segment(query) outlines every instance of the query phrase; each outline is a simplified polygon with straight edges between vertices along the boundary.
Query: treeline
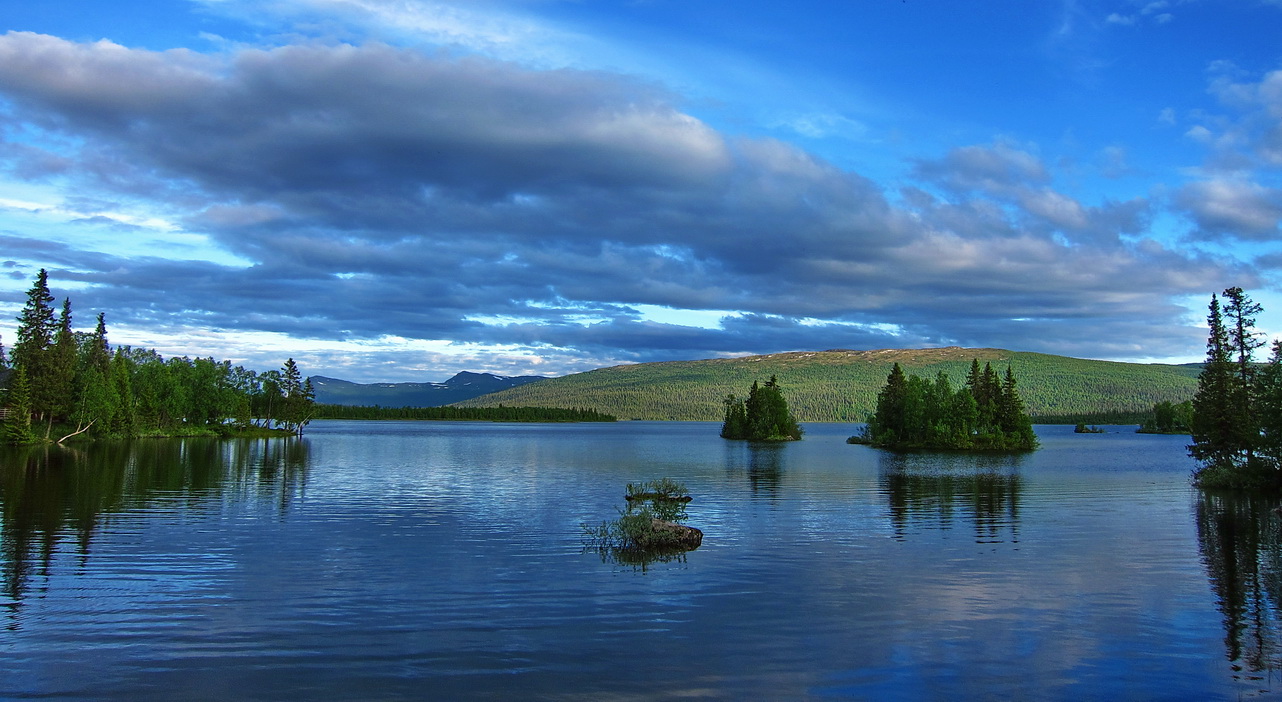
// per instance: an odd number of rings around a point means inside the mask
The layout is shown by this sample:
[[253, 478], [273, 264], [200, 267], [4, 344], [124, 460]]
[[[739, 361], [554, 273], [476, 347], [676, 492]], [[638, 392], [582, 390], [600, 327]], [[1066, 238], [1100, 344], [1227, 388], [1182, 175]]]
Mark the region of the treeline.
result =
[[318, 404], [315, 408], [315, 418], [320, 419], [484, 421], [505, 422], [613, 422], [617, 420], [615, 416], [588, 409], [547, 408], [541, 407], [508, 407], [503, 405], [481, 408], [463, 408], [454, 406], [389, 408], [377, 406], [357, 406], [330, 404]]
[[947, 375], [941, 371], [933, 381], [905, 374], [896, 362], [877, 398], [877, 409], [869, 420], [865, 436], [852, 438], [852, 442], [894, 449], [1008, 450], [1031, 450], [1038, 446], [1031, 420], [1016, 388], [1016, 379], [1009, 365], [1003, 378], [987, 362], [982, 369], [975, 358], [962, 388], [954, 389]]
[[164, 358], [154, 351], [108, 345], [105, 315], [100, 313], [93, 333], [73, 331], [70, 299], [64, 299], [60, 313], [55, 315], [46, 272], [42, 269], [29, 292], [18, 322], [17, 339], [7, 359], [0, 345], [0, 374], [5, 380], [0, 402], [0, 439], [11, 445], [65, 440], [74, 436], [111, 437], [212, 434], [275, 428], [298, 434], [313, 416], [314, 392], [291, 358], [280, 370], [260, 373], [211, 358]]
[[1271, 356], [1264, 365], [1258, 365], [1253, 354], [1267, 343], [1255, 329], [1255, 319], [1263, 310], [1239, 286], [1223, 290], [1224, 304], [1213, 294], [1209, 305], [1207, 355], [1192, 404], [1190, 455], [1202, 463], [1194, 477], [1201, 487], [1274, 490], [1282, 488], [1282, 339], [1273, 342]]

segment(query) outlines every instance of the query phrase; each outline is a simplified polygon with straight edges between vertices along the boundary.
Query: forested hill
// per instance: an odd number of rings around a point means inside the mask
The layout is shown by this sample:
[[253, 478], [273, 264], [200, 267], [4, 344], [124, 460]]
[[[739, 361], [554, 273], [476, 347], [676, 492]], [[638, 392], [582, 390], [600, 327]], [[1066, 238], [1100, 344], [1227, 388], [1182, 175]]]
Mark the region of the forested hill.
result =
[[1053, 415], [1062, 422], [1072, 415], [1104, 423], [1111, 418], [1132, 423], [1160, 400], [1181, 401], [1192, 398], [1199, 368], [1194, 366], [1108, 362], [1007, 350], [950, 348], [941, 349], [798, 352], [734, 358], [624, 365], [551, 379], [460, 402], [459, 406], [537, 406], [593, 409], [627, 419], [689, 420], [721, 420], [724, 409], [723, 400], [728, 393], [743, 395], [754, 380], [763, 382], [776, 374], [790, 407], [800, 421], [864, 421], [873, 410], [877, 394], [894, 362], [899, 362], [906, 372], [932, 378], [941, 370], [958, 386], [964, 380], [972, 359], [991, 363], [1002, 372], [1009, 363], [1018, 379], [1018, 389], [1035, 420]]

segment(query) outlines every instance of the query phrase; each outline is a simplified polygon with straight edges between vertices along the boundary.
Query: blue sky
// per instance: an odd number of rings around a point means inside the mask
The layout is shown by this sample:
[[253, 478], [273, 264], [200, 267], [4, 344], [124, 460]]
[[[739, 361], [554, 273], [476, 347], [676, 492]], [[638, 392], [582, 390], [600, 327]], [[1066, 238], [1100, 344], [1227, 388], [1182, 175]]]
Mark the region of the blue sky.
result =
[[9, 3], [0, 13], [0, 342], [13, 344], [15, 316], [38, 269], [48, 268], [55, 295], [70, 296], [80, 329], [105, 311], [112, 342], [152, 347], [168, 355], [201, 354], [267, 370], [293, 355], [307, 372], [363, 381], [441, 380], [460, 370], [555, 375], [622, 363], [831, 348], [987, 346], [1105, 359], [1184, 362], [1201, 358], [1209, 294], [1239, 284], [1265, 306], [1259, 329], [1282, 334], [1282, 230], [1282, 0], [1087, 1], [954, 3], [892, 0], [829, 3], [507, 0], [183, 0]]

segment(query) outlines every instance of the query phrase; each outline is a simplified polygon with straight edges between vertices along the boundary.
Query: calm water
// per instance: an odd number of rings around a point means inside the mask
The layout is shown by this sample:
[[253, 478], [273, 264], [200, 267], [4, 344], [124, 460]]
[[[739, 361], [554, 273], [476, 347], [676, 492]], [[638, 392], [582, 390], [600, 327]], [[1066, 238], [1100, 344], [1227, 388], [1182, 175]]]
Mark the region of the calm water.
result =
[[[1185, 436], [1073, 435], [1069, 427], [1039, 427], [1044, 449], [1022, 456], [893, 455], [843, 443], [851, 425], [809, 425], [804, 442], [766, 447], [720, 440], [715, 424], [630, 422], [595, 425], [511, 425], [476, 423], [373, 423], [317, 422], [304, 441], [152, 441], [88, 448], [0, 454], [0, 567], [0, 698], [168, 700], [639, 699], [1237, 699], [1281, 692], [1282, 518], [1271, 511], [1277, 502], [1208, 497], [1190, 488]], [[688, 523], [705, 530], [704, 546], [675, 561], [629, 566], [584, 550], [580, 525], [618, 516], [626, 483], [666, 476], [683, 481], [693, 494]]]

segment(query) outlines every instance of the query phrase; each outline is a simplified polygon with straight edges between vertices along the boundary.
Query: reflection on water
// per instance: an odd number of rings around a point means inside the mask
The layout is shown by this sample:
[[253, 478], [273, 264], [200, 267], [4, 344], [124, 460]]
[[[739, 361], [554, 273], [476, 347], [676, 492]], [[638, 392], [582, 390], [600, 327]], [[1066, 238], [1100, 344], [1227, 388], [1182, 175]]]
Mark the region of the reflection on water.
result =
[[977, 543], [1018, 542], [1020, 494], [1023, 484], [1018, 470], [1024, 454], [883, 453], [879, 459], [879, 488], [888, 501], [895, 538], [904, 540], [911, 527], [949, 529], [959, 515], [972, 523]]
[[165, 510], [164, 502], [200, 495], [231, 493], [236, 500], [270, 502], [282, 515], [304, 490], [308, 455], [307, 440], [279, 439], [238, 440], [188, 439], [161, 439], [94, 444], [91, 451], [74, 447], [48, 446], [5, 449], [0, 455], [6, 469], [0, 472], [0, 556], [5, 607], [13, 612], [20, 608], [36, 580], [49, 581], [51, 561], [66, 541], [73, 538], [82, 569], [90, 554], [90, 545], [96, 531], [111, 515], [134, 510]]
[[1272, 673], [1282, 668], [1282, 647], [1279, 643], [1279, 626], [1282, 613], [1282, 517], [1277, 508], [1277, 499], [1205, 492], [1197, 504], [1198, 536], [1203, 559], [1223, 617], [1227, 655], [1234, 668], [1253, 680], [1260, 679], [1259, 673]]
[[787, 454], [787, 444], [778, 442], [726, 442], [726, 453], [725, 460], [727, 472], [731, 474], [745, 473], [753, 497], [779, 498], [782, 479], [784, 474]]

